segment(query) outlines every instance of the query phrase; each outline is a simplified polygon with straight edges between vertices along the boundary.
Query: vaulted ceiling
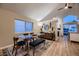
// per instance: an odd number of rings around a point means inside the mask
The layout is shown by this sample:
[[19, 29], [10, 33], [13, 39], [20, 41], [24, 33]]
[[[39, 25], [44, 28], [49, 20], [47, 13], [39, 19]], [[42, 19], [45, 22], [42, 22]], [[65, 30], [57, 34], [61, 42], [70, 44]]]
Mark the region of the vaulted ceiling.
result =
[[64, 17], [64, 16], [72, 14], [73, 15], [77, 15], [78, 17], [79, 13], [79, 6], [78, 8], [79, 4], [72, 4], [71, 2], [70, 6], [71, 4], [73, 8], [72, 9], [62, 10], [58, 11], [57, 9], [62, 8], [60, 7], [64, 7], [65, 3], [2, 3], [1, 5], [0, 3], [0, 8], [3, 8], [17, 13], [22, 15], [27, 16], [38, 21], [40, 21], [41, 19], [41, 21], [45, 20], [49, 20], [53, 18], [54, 17], [58, 16], [59, 17]]

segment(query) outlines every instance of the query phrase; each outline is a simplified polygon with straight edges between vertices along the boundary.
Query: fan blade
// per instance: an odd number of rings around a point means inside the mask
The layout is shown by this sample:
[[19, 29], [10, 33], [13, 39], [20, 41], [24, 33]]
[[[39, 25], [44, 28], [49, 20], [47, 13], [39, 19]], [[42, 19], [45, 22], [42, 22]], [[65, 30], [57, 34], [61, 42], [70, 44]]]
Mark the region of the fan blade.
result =
[[61, 10], [65, 8], [60, 8], [57, 10]]

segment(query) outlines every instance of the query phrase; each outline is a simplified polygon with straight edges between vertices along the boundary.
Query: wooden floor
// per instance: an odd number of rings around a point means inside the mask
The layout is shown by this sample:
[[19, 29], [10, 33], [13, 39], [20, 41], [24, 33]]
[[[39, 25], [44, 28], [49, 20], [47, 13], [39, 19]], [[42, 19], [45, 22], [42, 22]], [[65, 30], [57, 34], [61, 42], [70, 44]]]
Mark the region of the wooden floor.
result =
[[43, 56], [79, 56], [79, 43], [71, 42], [68, 40], [67, 40], [66, 36], [65, 38], [61, 38], [57, 41], [54, 41], [50, 47], [41, 55]]

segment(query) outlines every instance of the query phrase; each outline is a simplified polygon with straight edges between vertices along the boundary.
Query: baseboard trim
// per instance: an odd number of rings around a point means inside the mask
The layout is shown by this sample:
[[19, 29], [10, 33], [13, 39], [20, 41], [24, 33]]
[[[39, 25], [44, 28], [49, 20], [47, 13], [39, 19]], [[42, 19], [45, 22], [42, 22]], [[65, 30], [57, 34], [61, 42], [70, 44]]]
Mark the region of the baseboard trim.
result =
[[3, 47], [0, 47], [0, 50], [13, 46], [13, 44], [8, 45]]

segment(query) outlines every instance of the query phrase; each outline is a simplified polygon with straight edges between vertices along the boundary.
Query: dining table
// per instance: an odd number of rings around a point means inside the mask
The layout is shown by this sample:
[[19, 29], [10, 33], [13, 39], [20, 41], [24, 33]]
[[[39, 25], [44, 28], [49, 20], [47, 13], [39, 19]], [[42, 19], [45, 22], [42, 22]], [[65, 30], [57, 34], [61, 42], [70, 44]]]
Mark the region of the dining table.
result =
[[[30, 34], [29, 35], [19, 35], [18, 38], [26, 42], [26, 47], [25, 47], [25, 50], [27, 50], [27, 54], [26, 55], [29, 55], [29, 42], [34, 41], [35, 38], [37, 38], [37, 36], [36, 35], [30, 35]], [[26, 49], [26, 48], [28, 48]]]

